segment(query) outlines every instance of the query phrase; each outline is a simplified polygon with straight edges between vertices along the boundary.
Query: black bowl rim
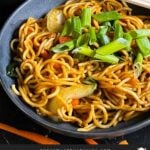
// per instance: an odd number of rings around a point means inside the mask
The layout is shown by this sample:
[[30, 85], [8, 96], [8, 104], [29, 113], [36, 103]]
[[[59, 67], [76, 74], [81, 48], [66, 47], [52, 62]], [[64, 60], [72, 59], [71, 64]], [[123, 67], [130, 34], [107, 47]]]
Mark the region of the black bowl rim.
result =
[[[128, 134], [140, 129], [149, 125], [150, 125], [150, 118], [147, 118], [144, 120], [128, 127], [121, 129], [120, 128], [113, 131], [106, 131], [106, 133], [103, 129], [99, 129], [100, 132], [92, 132], [94, 131], [86, 132], [79, 132], [75, 130], [68, 130], [70, 126], [69, 127], [67, 123], [63, 123], [63, 126], [56, 124], [57, 123], [52, 123], [43, 118], [31, 110], [31, 108], [25, 105], [21, 102], [21, 99], [19, 102], [17, 97], [12, 97], [12, 94], [8, 88], [5, 82], [8, 79], [5, 79], [6, 75], [5, 75], [1, 72], [0, 71], [0, 75], [2, 86], [8, 96], [11, 100], [24, 114], [37, 123], [48, 129], [58, 133], [73, 137], [80, 138], [108, 138], [120, 136], [126, 134]], [[25, 2], [16, 9], [8, 19], [4, 25], [1, 31], [0, 36], [0, 44], [1, 42], [1, 38], [4, 33], [5, 35], [5, 32], [11, 20], [19, 11], [28, 5], [35, 0], [29, 0]], [[3, 62], [0, 61], [0, 70], [1, 70]], [[64, 126], [68, 126], [68, 128], [64, 128], [65, 127]], [[128, 123], [129, 122], [125, 123], [128, 124]], [[60, 127], [64, 127], [62, 128]], [[113, 128], [115, 128], [114, 126]], [[71, 129], [73, 129], [72, 127]]]

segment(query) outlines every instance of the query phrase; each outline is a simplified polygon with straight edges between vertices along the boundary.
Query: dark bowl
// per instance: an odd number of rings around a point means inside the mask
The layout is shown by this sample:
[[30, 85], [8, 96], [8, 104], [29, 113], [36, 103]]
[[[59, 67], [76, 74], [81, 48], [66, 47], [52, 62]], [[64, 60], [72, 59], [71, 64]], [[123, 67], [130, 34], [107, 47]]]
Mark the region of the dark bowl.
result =
[[[52, 8], [66, 1], [64, 0], [43, 0], [40, 2], [35, 1], [37, 0], [28, 0], [22, 5], [13, 13], [5, 24], [1, 31], [0, 38], [0, 76], [2, 83], [2, 85], [5, 91], [14, 104], [23, 112], [29, 117], [35, 121], [39, 124], [53, 131], [61, 134], [78, 138], [107, 138], [119, 136], [133, 132], [142, 128], [150, 124], [150, 120], [148, 112], [143, 115], [127, 122], [123, 122], [121, 123], [116, 127], [112, 127], [108, 129], [95, 129], [91, 131], [86, 133], [84, 132], [78, 132], [76, 126], [68, 123], [59, 123], [52, 121], [49, 119], [39, 116], [32, 108], [27, 105], [15, 95], [12, 91], [10, 87], [15, 81], [6, 75], [6, 68], [9, 63], [10, 63], [11, 57], [10, 42], [13, 37], [14, 33], [21, 24], [23, 22], [29, 17], [32, 16], [36, 18], [38, 18], [42, 16]], [[148, 14], [149, 10], [147, 9], [136, 9], [137, 7], [136, 8], [135, 6], [136, 13]], [[137, 12], [137, 10], [141, 10], [139, 11]]]

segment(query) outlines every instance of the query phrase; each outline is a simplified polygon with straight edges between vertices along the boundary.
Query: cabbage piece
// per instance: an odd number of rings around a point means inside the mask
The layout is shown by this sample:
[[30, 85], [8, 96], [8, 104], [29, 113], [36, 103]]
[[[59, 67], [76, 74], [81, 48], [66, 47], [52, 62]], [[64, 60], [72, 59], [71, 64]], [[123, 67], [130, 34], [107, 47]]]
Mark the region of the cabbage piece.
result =
[[65, 20], [65, 18], [63, 14], [63, 11], [59, 9], [55, 8], [51, 10], [50, 10], [48, 14], [47, 15], [47, 27], [48, 31], [54, 33], [52, 32], [56, 32], [57, 33], [62, 31]]
[[52, 113], [57, 114], [57, 110], [62, 107], [67, 108], [67, 106], [70, 101], [70, 100], [74, 99], [78, 99], [89, 96], [90, 95], [94, 92], [97, 87], [97, 84], [96, 83], [92, 83], [90, 84], [81, 84], [75, 85], [68, 87], [62, 87], [60, 90], [59, 94], [50, 100], [47, 106], [47, 109], [52, 112]]

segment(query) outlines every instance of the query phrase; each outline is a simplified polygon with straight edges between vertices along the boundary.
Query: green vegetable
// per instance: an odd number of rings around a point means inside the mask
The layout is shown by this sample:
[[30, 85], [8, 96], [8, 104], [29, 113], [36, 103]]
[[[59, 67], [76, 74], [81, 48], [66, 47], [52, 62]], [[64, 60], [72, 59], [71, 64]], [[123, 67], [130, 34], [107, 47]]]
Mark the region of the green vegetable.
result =
[[117, 20], [121, 18], [121, 16], [118, 12], [114, 11], [109, 11], [111, 12], [103, 12], [99, 14], [94, 14], [92, 17], [96, 20], [100, 22], [104, 22], [108, 21]]
[[64, 27], [62, 31], [61, 36], [63, 36], [70, 35], [71, 31], [71, 18], [69, 18], [65, 23]]
[[81, 13], [81, 21], [82, 27], [90, 27], [91, 25], [91, 19], [92, 13], [91, 8], [84, 8]]
[[110, 63], [111, 64], [115, 64], [119, 62], [119, 58], [117, 56], [113, 55], [102, 55], [95, 53], [95, 50], [92, 50], [90, 47], [86, 46], [81, 46], [83, 47], [76, 48], [73, 52], [73, 53], [80, 54], [90, 57], [94, 59], [97, 59], [101, 61], [102, 62]]
[[130, 35], [134, 38], [133, 39], [139, 38], [145, 36], [150, 36], [150, 29], [136, 29], [138, 30], [134, 30], [127, 32], [130, 34], [132, 34]]
[[89, 45], [93, 45], [97, 42], [96, 31], [94, 27], [91, 27], [89, 31], [90, 37]]
[[102, 35], [107, 34], [108, 28], [108, 26], [100, 26], [99, 30], [98, 31], [97, 36], [102, 34], [104, 34]]
[[106, 26], [101, 26], [98, 31], [97, 36], [98, 41], [100, 44], [101, 45], [105, 45], [109, 43], [110, 43], [110, 39], [107, 35], [108, 27]]
[[133, 40], [131, 35], [128, 33], [124, 33], [123, 37], [128, 41], [128, 47], [127, 45], [126, 50], [130, 51], [131, 50], [131, 46], [132, 40]]
[[72, 51], [74, 52], [71, 52], [76, 54], [77, 53], [82, 54], [89, 57], [93, 57], [94, 55], [94, 49], [93, 51], [90, 47], [86, 46], [83, 46], [79, 47]]
[[106, 22], [105, 22], [101, 25], [104, 26], [108, 27], [108, 31], [110, 31], [114, 30], [114, 27], [110, 24], [112, 23], [108, 21]]
[[117, 56], [113, 55], [102, 55], [96, 54], [95, 53], [94, 58], [98, 59], [102, 62], [108, 63], [111, 64], [115, 64], [119, 62], [119, 58]]
[[89, 43], [89, 39], [90, 39], [89, 33], [85, 33], [85, 34], [80, 35], [77, 40], [76, 43], [76, 47], [79, 47], [83, 45], [87, 45]]
[[137, 44], [140, 51], [143, 55], [145, 57], [146, 57], [150, 56], [150, 42], [148, 38], [146, 37], [142, 37], [137, 39], [136, 40]]
[[139, 77], [142, 71], [142, 65], [143, 59], [143, 55], [139, 52], [137, 55], [137, 56], [134, 62], [134, 66], [133, 66], [136, 71], [135, 73], [137, 74], [135, 74], [137, 78], [138, 77]]
[[100, 44], [101, 46], [102, 44], [102, 46], [107, 44], [110, 43], [110, 38], [106, 35], [102, 35], [104, 34], [98, 36], [98, 40]]
[[7, 66], [6, 71], [8, 76], [14, 78], [18, 77], [17, 73], [16, 72], [16, 68], [18, 65], [18, 63], [16, 62], [12, 62]]
[[67, 105], [71, 99], [79, 99], [83, 97], [86, 97], [90, 95], [96, 90], [97, 86], [96, 82], [91, 82], [91, 84], [79, 84], [68, 87], [62, 87], [60, 90], [60, 91], [57, 96], [56, 96], [49, 101], [46, 107], [47, 107], [47, 109], [51, 111], [53, 114], [57, 114], [57, 110], [60, 108], [64, 107], [67, 108]]
[[114, 24], [114, 29], [115, 27], [114, 34], [114, 40], [119, 38], [123, 37], [123, 29], [118, 20], [116, 20]]
[[73, 40], [62, 44], [58, 44], [50, 50], [53, 52], [56, 53], [68, 51], [72, 50], [75, 46], [75, 41]]
[[81, 35], [82, 31], [81, 21], [79, 17], [80, 16], [75, 16], [73, 17], [72, 18], [72, 35], [74, 38], [78, 38], [79, 35]]
[[122, 38], [119, 38], [115, 40], [108, 44], [101, 47], [96, 50], [96, 53], [102, 55], [109, 55], [114, 53], [122, 49], [127, 47], [128, 45], [128, 41], [126, 39]]

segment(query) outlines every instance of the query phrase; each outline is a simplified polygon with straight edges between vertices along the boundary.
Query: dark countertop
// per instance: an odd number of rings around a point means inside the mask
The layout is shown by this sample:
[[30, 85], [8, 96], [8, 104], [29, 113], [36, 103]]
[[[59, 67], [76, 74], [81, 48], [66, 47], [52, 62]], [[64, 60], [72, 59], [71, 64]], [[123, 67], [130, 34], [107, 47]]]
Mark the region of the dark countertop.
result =
[[[38, 125], [23, 114], [11, 101], [7, 96], [1, 86], [0, 89], [0, 122], [2, 122], [11, 125], [20, 129], [28, 130], [29, 131], [33, 131], [50, 137], [57, 140], [63, 144], [85, 144], [84, 140], [72, 138], [57, 134], [47, 130], [42, 127]], [[150, 126], [147, 127], [142, 129], [136, 132], [124, 136], [111, 139], [96, 140], [104, 144], [118, 144], [119, 141], [125, 139], [131, 144], [135, 144], [136, 145], [137, 143], [141, 145], [147, 145], [149, 144], [150, 132]], [[0, 28], [1, 28], [4, 22], [17, 6], [21, 4], [25, 0], [12, 0], [6, 1], [0, 1]], [[7, 132], [3, 131], [0, 130], [0, 144], [32, 144], [34, 143], [30, 141], [25, 139], [18, 136], [16, 136]]]

